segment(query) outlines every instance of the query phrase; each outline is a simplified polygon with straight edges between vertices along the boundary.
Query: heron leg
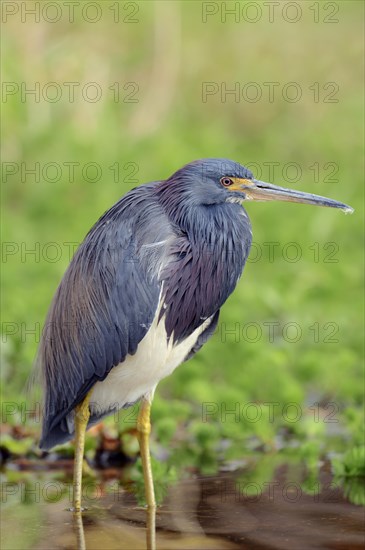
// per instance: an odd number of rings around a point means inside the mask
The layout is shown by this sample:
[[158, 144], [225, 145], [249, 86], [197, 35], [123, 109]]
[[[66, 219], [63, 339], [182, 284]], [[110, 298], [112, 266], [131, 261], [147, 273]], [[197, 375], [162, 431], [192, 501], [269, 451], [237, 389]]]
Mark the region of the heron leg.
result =
[[143, 472], [145, 488], [146, 501], [149, 508], [155, 508], [156, 506], [152, 473], [149, 446], [149, 438], [151, 430], [150, 416], [151, 402], [144, 397], [141, 402], [139, 413], [137, 420], [137, 428]]
[[90, 416], [90, 411], [89, 407], [90, 397], [92, 392], [90, 391], [86, 396], [82, 402], [75, 407], [75, 453], [74, 466], [73, 489], [73, 512], [79, 512], [82, 510], [81, 505], [82, 481], [83, 459], [84, 455], [85, 435], [87, 426]]

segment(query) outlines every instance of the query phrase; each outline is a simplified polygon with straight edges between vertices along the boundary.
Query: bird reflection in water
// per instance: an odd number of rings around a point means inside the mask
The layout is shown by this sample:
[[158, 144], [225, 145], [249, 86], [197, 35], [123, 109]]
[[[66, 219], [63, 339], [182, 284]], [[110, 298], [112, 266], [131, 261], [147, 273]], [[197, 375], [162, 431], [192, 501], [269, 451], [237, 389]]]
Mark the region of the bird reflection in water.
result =
[[76, 511], [78, 512], [74, 512], [73, 517], [74, 529], [76, 534], [77, 546], [77, 550], [86, 550], [84, 526], [83, 523], [82, 515], [81, 511]]
[[[147, 507], [145, 511], [146, 511], [146, 546], [147, 550], [156, 550], [156, 507]], [[85, 535], [85, 531], [83, 522], [82, 511], [73, 511], [73, 523], [74, 529], [76, 536], [77, 550], [87, 550]]]

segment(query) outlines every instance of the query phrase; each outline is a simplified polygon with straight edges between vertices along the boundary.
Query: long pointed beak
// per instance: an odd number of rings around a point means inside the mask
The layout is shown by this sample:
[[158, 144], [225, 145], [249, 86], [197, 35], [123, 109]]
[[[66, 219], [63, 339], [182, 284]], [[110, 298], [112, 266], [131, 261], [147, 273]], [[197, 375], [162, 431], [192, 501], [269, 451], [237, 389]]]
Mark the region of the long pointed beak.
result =
[[246, 194], [246, 200], [261, 201], [269, 201], [274, 200], [309, 204], [314, 205], [341, 209], [346, 213], [353, 213], [353, 208], [341, 202], [331, 199], [313, 194], [289, 189], [271, 184], [258, 180], [252, 179], [254, 180], [241, 180], [241, 190]]

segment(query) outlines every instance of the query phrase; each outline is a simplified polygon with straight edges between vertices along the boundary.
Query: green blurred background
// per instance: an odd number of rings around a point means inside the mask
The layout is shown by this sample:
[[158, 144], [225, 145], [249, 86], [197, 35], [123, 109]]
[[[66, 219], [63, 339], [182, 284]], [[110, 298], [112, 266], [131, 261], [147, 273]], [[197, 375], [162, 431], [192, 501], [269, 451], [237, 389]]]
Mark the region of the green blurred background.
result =
[[[4, 401], [24, 401], [23, 389], [32, 367], [41, 328], [52, 296], [68, 264], [74, 243], [79, 243], [95, 220], [132, 186], [165, 177], [189, 161], [204, 157], [228, 157], [251, 167], [261, 179], [335, 198], [355, 207], [355, 214], [349, 217], [337, 211], [284, 203], [250, 203], [246, 207], [252, 221], [255, 246], [239, 285], [222, 310], [218, 332], [200, 353], [158, 386], [153, 411], [155, 445], [175, 444], [177, 456], [213, 470], [216, 457], [240, 458], [249, 448], [280, 449], [294, 438], [304, 450], [314, 446], [319, 453], [335, 449], [340, 453], [362, 441], [363, 256], [362, 251], [363, 187], [362, 147], [363, 143], [363, 3], [355, 1], [327, 3], [299, 2], [300, 12], [282, 1], [272, 17], [263, 3], [230, 2], [225, 5], [236, 10], [235, 15], [224, 14], [224, 2], [147, 2], [98, 2], [99, 10], [75, 8], [74, 22], [69, 22], [69, 12], [60, 1], [61, 19], [55, 22], [58, 11], [51, 7], [37, 20], [20, 12], [6, 17], [3, 41], [3, 263], [2, 384]], [[39, 175], [25, 174], [39, 162]], [[35, 95], [24, 95], [24, 88], [38, 90]], [[225, 87], [240, 94], [224, 94]], [[73, 85], [74, 101], [68, 95]], [[203, 417], [208, 403], [210, 415]], [[257, 404], [249, 411], [247, 403]]]

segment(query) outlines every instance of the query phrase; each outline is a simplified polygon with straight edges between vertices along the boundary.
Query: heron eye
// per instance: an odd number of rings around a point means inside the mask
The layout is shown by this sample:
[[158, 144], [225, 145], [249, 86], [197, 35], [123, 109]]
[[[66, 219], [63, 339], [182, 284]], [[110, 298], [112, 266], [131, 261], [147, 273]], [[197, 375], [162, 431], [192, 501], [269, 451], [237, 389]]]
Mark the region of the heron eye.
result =
[[223, 186], [227, 187], [233, 184], [234, 183], [232, 179], [227, 177], [222, 177], [220, 181]]

